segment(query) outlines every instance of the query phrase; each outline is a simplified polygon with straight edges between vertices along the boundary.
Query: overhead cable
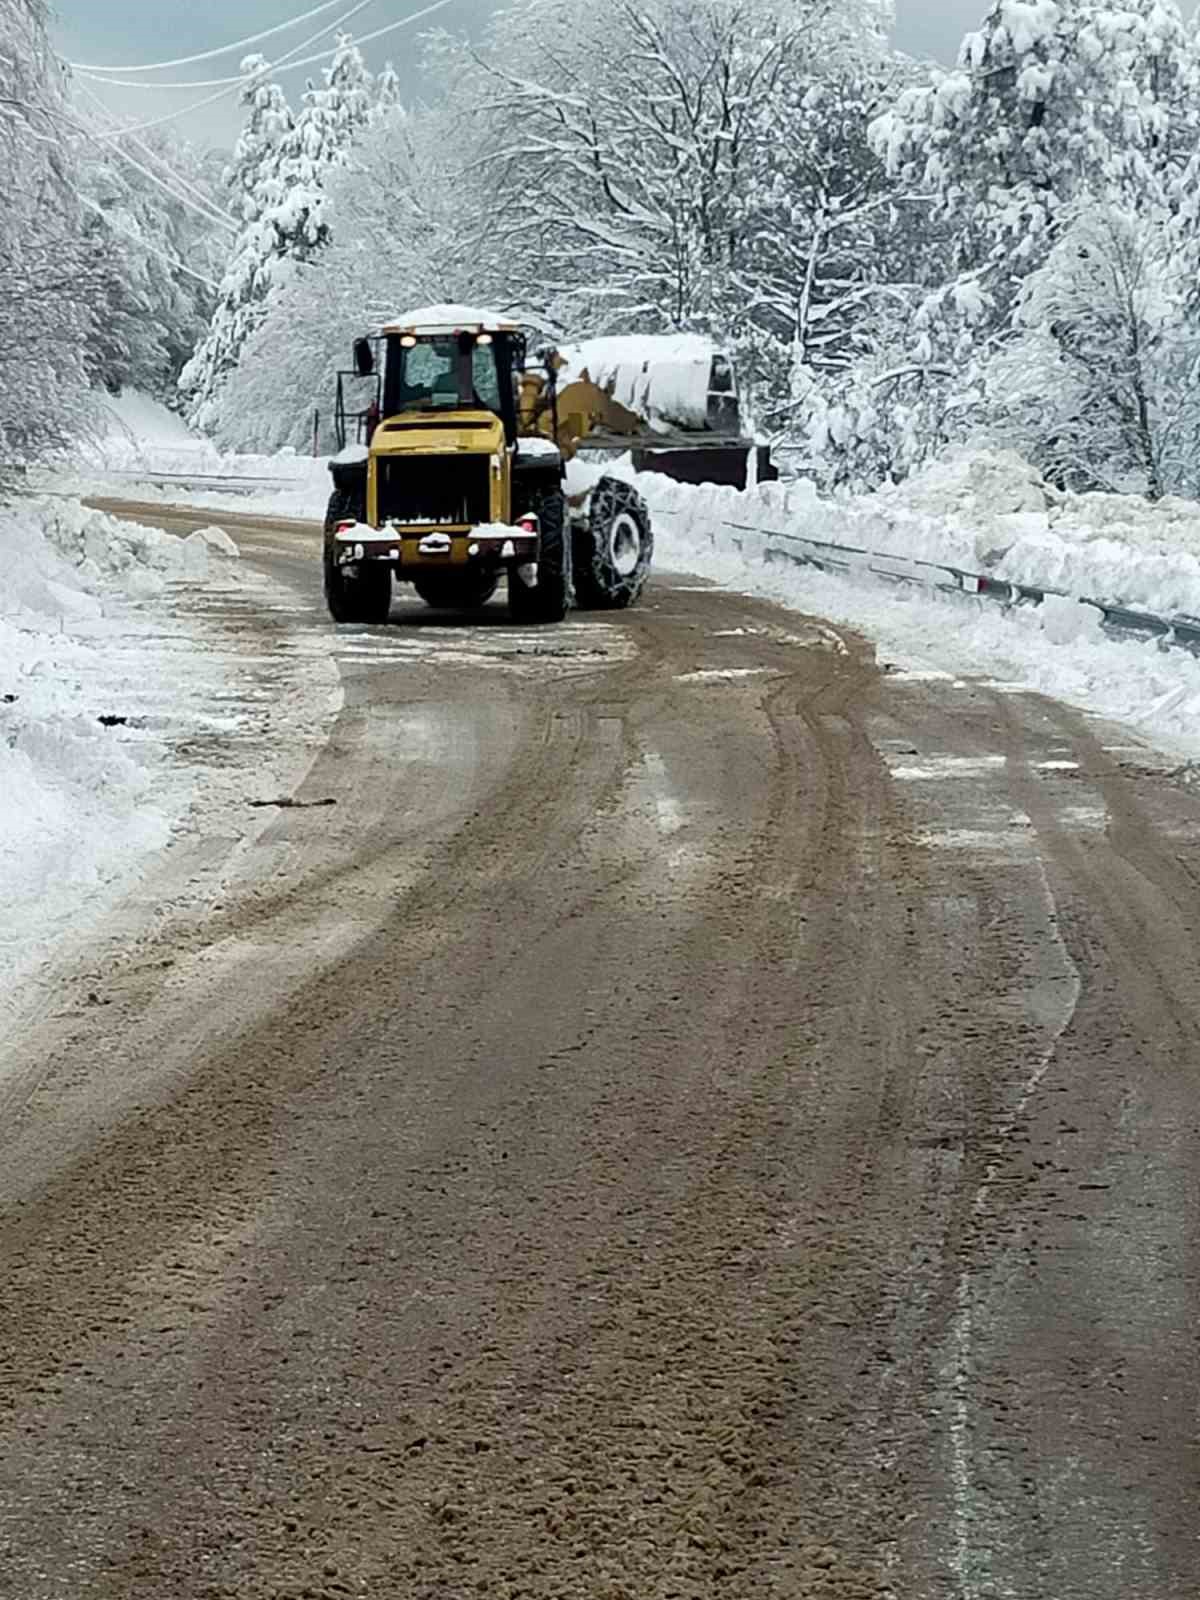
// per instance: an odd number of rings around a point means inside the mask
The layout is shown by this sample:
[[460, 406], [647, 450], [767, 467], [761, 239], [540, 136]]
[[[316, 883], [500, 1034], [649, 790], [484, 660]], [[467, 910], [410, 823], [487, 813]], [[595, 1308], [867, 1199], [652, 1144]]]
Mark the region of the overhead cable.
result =
[[70, 62], [65, 64], [80, 73], [102, 74], [118, 72], [142, 74], [195, 64], [220, 57], [259, 43], [302, 24], [342, 3], [344, 0], [323, 0], [322, 4], [299, 16], [261, 32], [212, 50], [159, 63], [111, 66]]
[[[161, 82], [143, 83], [120, 79], [101, 78], [90, 72], [86, 72], [96, 83], [145, 90], [169, 90], [215, 88], [225, 88], [251, 81], [253, 75], [239, 74], [212, 80], [187, 80], [165, 83]], [[294, 56], [302, 52], [336, 30], [370, 5], [378, 3], [378, 0], [357, 0], [356, 4], [334, 21], [310, 36], [270, 66], [269, 71], [277, 72]], [[337, 48], [300, 61], [293, 61], [287, 69], [297, 68], [336, 53]], [[265, 67], [259, 71], [269, 70]]]
[[[277, 72], [299, 54], [350, 20], [375, 0], [357, 0], [356, 4], [333, 23], [312, 35], [286, 53], [276, 63], [266, 63], [256, 71], [236, 80], [238, 85], [249, 86]], [[117, 138], [162, 126], [223, 100], [234, 85], [226, 85], [212, 95], [159, 118], [138, 124], [108, 137]], [[336, 54], [336, 48], [327, 54]], [[308, 64], [297, 61], [296, 65]]]
[[[107, 140], [118, 139], [161, 127], [216, 103], [229, 94], [231, 86], [225, 86], [212, 95], [158, 118], [132, 125], [101, 137]], [[336, 48], [289, 64], [286, 57], [238, 80], [237, 83], [247, 86], [276, 74], [328, 59], [338, 53]], [[355, 42], [365, 43], [409, 25], [444, 8], [451, 0], [434, 0], [431, 4]]]

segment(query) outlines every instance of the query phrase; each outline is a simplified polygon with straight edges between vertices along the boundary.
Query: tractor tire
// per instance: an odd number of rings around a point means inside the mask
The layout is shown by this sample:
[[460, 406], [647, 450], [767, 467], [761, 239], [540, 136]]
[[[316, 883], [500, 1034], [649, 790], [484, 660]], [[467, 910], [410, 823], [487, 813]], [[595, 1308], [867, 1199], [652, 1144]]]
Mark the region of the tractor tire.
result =
[[584, 609], [622, 609], [636, 601], [649, 573], [653, 550], [653, 538], [649, 514], [642, 498], [632, 486], [619, 479], [604, 477], [597, 483], [591, 495], [587, 521], [574, 532], [574, 581], [577, 606]]
[[495, 592], [498, 585], [498, 575], [493, 572], [469, 572], [463, 576], [432, 575], [412, 579], [413, 586], [418, 596], [431, 608], [449, 610], [475, 609], [484, 606]]
[[533, 584], [526, 584], [514, 566], [508, 570], [508, 598], [510, 615], [513, 621], [523, 623], [555, 623], [563, 620], [570, 605], [572, 579], [571, 568], [571, 546], [566, 529], [566, 501], [561, 489], [556, 488], [540, 494], [531, 508], [539, 518], [540, 534], [537, 576]]
[[382, 624], [387, 622], [391, 603], [391, 568], [383, 563], [361, 564], [359, 573], [351, 577], [334, 560], [333, 530], [337, 522], [350, 518], [361, 519], [362, 510], [356, 494], [336, 488], [331, 497], [326, 515], [323, 560], [324, 593], [328, 610], [333, 620], [339, 623]]

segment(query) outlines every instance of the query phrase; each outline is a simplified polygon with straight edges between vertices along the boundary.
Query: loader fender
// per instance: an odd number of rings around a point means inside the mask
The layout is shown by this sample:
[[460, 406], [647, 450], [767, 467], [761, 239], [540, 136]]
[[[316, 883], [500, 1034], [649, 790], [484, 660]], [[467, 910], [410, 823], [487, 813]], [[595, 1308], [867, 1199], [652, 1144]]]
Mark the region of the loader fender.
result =
[[340, 493], [359, 507], [357, 514], [359, 521], [365, 517], [369, 453], [366, 446], [353, 445], [347, 447], [331, 458], [328, 464], [333, 481], [335, 493]]

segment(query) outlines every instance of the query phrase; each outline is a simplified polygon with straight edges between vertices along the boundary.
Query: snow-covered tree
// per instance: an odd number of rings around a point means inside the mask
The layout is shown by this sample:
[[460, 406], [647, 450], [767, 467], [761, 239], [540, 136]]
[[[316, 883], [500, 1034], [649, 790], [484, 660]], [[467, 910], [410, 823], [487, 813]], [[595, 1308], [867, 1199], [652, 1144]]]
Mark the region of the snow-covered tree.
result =
[[276, 231], [267, 218], [282, 194], [278, 179], [283, 141], [294, 131], [295, 120], [278, 85], [270, 82], [265, 58], [250, 55], [241, 62], [246, 81], [240, 97], [248, 118], [224, 177], [243, 225], [221, 278], [209, 327], [180, 374], [179, 390], [190, 421], [201, 427], [214, 421], [214, 400], [226, 375], [234, 368], [244, 341], [260, 319], [280, 254], [276, 247]]
[[1186, 308], [1186, 288], [1170, 249], [1169, 229], [1147, 229], [1144, 219], [1129, 210], [1089, 205], [1066, 220], [1045, 263], [1024, 284], [1016, 317], [1018, 336], [996, 361], [989, 378], [994, 391], [993, 426], [1054, 480], [1078, 489], [1103, 488], [1158, 497], [1169, 492], [1196, 494], [1200, 487], [1200, 330]]
[[243, 346], [265, 316], [269, 297], [286, 286], [330, 241], [324, 189], [330, 171], [346, 160], [353, 141], [370, 124], [373, 101], [372, 81], [357, 47], [343, 34], [321, 88], [308, 87], [299, 113], [293, 119], [277, 93], [270, 90], [254, 57], [244, 64], [253, 76], [242, 98], [249, 107], [254, 137], [245, 142], [242, 159], [235, 160], [231, 181], [244, 194], [243, 213], [247, 220], [221, 284], [209, 331], [179, 379], [192, 421], [202, 427], [220, 426], [222, 385], [237, 364]]
[[91, 329], [90, 301], [96, 286], [95, 264], [82, 238], [81, 208], [75, 197], [73, 159], [63, 136], [66, 124], [59, 70], [46, 39], [47, 9], [37, 0], [0, 0], [0, 300], [0, 478], [8, 465], [43, 454], [77, 433], [84, 411], [85, 383], [83, 356]]
[[868, 141], [868, 124], [897, 88], [900, 65], [861, 41], [833, 59], [791, 60], [770, 101], [759, 108], [745, 176], [739, 190], [733, 218], [742, 241], [740, 258], [730, 276], [722, 322], [760, 426], [777, 435], [806, 431], [814, 409], [823, 414], [857, 368], [893, 339], [910, 312], [917, 283], [939, 257], [926, 205], [894, 183]]
[[93, 383], [115, 392], [130, 384], [167, 401], [174, 398], [177, 378], [207, 324], [214, 298], [211, 284], [220, 276], [220, 261], [235, 225], [218, 210], [217, 194], [205, 172], [205, 164], [166, 130], [120, 144], [99, 140], [81, 147], [79, 183], [87, 204], [83, 229], [99, 281], [92, 298], [93, 330], [85, 350], [86, 366]]
[[398, 107], [379, 115], [342, 163], [328, 173], [325, 202], [334, 225], [330, 244], [271, 295], [261, 322], [246, 341], [243, 361], [229, 374], [216, 424], [217, 437], [230, 446], [260, 449], [305, 445], [311, 439], [314, 408], [322, 414], [324, 444], [332, 441], [332, 412], [337, 370], [346, 367], [353, 338], [400, 310], [418, 304], [489, 297], [491, 287], [481, 282], [480, 266], [488, 260], [490, 211], [465, 185], [447, 125], [454, 108], [408, 114]]
[[447, 62], [447, 81], [461, 85], [462, 107], [495, 198], [497, 238], [511, 259], [512, 286], [546, 320], [590, 330], [712, 326], [722, 285], [740, 245], [732, 214], [756, 109], [772, 95], [803, 22], [779, 5], [704, 0], [632, 0], [601, 11], [581, 3], [564, 6], [549, 0], [523, 0], [498, 16], [482, 54], [461, 47]]
[[366, 127], [372, 111], [372, 81], [359, 50], [347, 35], [340, 35], [334, 60], [324, 74], [325, 84], [319, 89], [309, 83], [293, 126], [283, 135], [274, 168], [263, 184], [267, 200], [264, 214], [275, 229], [275, 252], [306, 260], [328, 240], [329, 228], [324, 216], [324, 185], [329, 169], [344, 160], [352, 141]]
[[[311, 92], [315, 118], [319, 113], [320, 145], [314, 155], [319, 171], [340, 160], [368, 121], [377, 99], [375, 80], [366, 67], [360, 49], [347, 34], [338, 35], [336, 52], [329, 68], [324, 71], [325, 87]], [[396, 74], [388, 68], [393, 81]], [[310, 99], [306, 94], [306, 109]]]
[[872, 126], [872, 139], [897, 180], [928, 190], [934, 224], [944, 229], [951, 248], [948, 270], [917, 307], [908, 354], [927, 395], [941, 389], [940, 410], [961, 437], [986, 424], [990, 410], [984, 372], [1015, 331], [1014, 320], [1024, 281], [1047, 261], [1065, 220], [1082, 204], [1129, 209], [1155, 229], [1177, 203], [1182, 168], [1193, 140], [1195, 48], [1173, 0], [1132, 0], [1117, 7], [1108, 0], [994, 0], [978, 30], [965, 36], [956, 68], [906, 92]]
[[269, 78], [270, 67], [265, 57], [256, 53], [243, 59], [240, 69], [246, 80], [239, 99], [246, 112], [246, 120], [235, 144], [230, 163], [224, 174], [224, 182], [233, 195], [233, 208], [243, 222], [257, 221], [268, 207], [284, 141], [293, 130], [295, 120], [281, 87]]
[[1083, 194], [1139, 206], [1164, 198], [1179, 157], [1178, 125], [1193, 71], [1189, 37], [1172, 0], [1134, 0], [1115, 8], [1108, 0], [994, 0], [980, 29], [963, 40], [957, 68], [924, 87], [908, 89], [874, 127], [874, 137], [894, 173], [924, 182], [954, 227], [958, 265], [968, 271], [987, 265], [1012, 286], [1038, 264], [1052, 244], [1055, 218]]
[[375, 84], [375, 97], [372, 116], [385, 114], [400, 106], [401, 102], [400, 80], [392, 62], [388, 60], [385, 64], [383, 71], [379, 74]]

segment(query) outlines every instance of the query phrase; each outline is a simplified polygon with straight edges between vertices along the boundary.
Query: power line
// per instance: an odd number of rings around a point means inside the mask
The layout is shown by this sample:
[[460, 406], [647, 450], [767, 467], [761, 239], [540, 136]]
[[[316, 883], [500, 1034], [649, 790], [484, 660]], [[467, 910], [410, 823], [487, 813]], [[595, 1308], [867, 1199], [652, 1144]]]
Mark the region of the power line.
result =
[[[139, 122], [128, 128], [121, 128], [113, 133], [101, 134], [103, 139], [125, 139], [136, 133], [144, 133], [151, 128], [165, 128], [166, 123], [177, 122], [182, 117], [188, 117], [196, 110], [204, 110], [225, 98], [231, 84], [204, 99], [170, 112], [163, 117], [155, 117], [149, 122]], [[316, 61], [326, 61], [338, 53], [339, 46], [333, 50], [326, 50], [298, 61], [287, 62], [285, 57], [276, 62], [267, 62], [267, 66], [242, 78], [235, 78], [234, 83], [250, 85], [283, 72], [290, 72], [297, 67], [310, 67]], [[370, 45], [371, 41], [385, 34], [394, 34], [395, 30], [410, 26], [410, 22], [418, 22], [449, 5], [451, 0], [435, 0], [431, 5], [427, 5], [396, 22], [389, 22], [388, 26], [374, 30], [374, 34], [366, 34], [354, 41], [360, 45]], [[370, 5], [371, 0], [363, 0], [364, 5]], [[332, 25], [338, 27], [338, 21]], [[355, 10], [361, 10], [359, 5]], [[99, 83], [103, 80], [93, 80]], [[305, 42], [312, 43], [312, 39]]]
[[342, 3], [342, 0], [326, 0], [321, 4], [304, 14], [264, 31], [213, 50], [160, 63], [122, 66], [104, 66], [71, 62], [65, 63], [77, 72], [97, 74], [117, 72], [143, 74], [207, 61], [259, 43], [302, 24]]
[[[102, 136], [105, 140], [122, 138], [163, 126], [216, 103], [228, 95], [231, 86], [225, 86], [214, 94], [163, 116]], [[281, 72], [330, 58], [338, 53], [336, 48], [302, 60], [289, 63], [286, 56], [276, 63], [268, 64], [258, 71], [235, 81], [247, 86]], [[431, 4], [359, 40], [359, 44], [369, 42], [383, 35], [407, 26], [444, 8], [451, 0], [434, 0]], [[351, 12], [323, 32], [328, 32], [355, 13]], [[362, 0], [356, 11], [372, 0]], [[305, 45], [312, 43], [311, 39], [305, 41]]]
[[[178, 82], [143, 83], [120, 79], [100, 78], [91, 73], [84, 73], [98, 83], [107, 83], [113, 86], [146, 90], [164, 90], [224, 88], [246, 82], [248, 75], [238, 74], [212, 80], [186, 80]], [[350, 10], [285, 54], [270, 70], [275, 73], [293, 56], [325, 37], [377, 0], [359, 0]], [[286, 70], [298, 68], [336, 53], [337, 48], [293, 63]]]
[[[244, 74], [213, 80], [186, 80], [170, 82], [141, 83], [128, 80], [100, 78], [90, 73], [84, 73], [95, 85], [151, 90], [173, 90], [227, 87], [252, 81], [254, 77]], [[351, 41], [358, 47], [366, 44], [450, 3], [450, 0], [438, 0], [437, 4], [428, 6], [424, 11], [389, 24]], [[268, 66], [271, 75], [289, 72], [320, 61], [328, 60], [338, 52], [339, 46], [284, 65], [282, 61]], [[364, 0], [365, 4], [374, 0]]]

